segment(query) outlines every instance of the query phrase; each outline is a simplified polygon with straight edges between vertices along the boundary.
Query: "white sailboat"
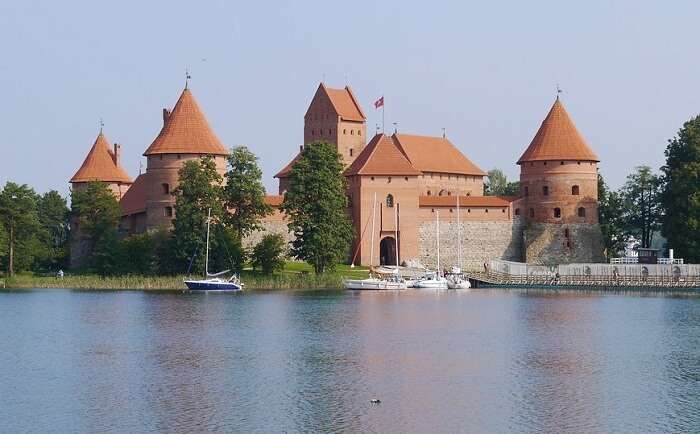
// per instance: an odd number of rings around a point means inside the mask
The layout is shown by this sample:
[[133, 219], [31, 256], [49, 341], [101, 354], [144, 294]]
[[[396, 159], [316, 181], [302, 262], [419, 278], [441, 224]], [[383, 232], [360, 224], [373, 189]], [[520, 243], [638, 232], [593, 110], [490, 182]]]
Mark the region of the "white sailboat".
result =
[[[401, 279], [398, 273], [398, 266], [397, 264], [394, 275], [387, 278], [380, 278], [373, 276], [363, 279], [344, 279], [343, 284], [345, 289], [352, 290], [375, 290], [398, 289], [407, 289], [406, 282]], [[374, 257], [374, 240], [376, 209], [376, 192], [374, 196], [372, 219], [371, 247], [370, 262], [370, 270], [372, 270], [372, 261]], [[398, 240], [397, 212], [395, 207], [395, 228], [396, 240]], [[398, 263], [398, 243], [396, 246], [396, 262]]]
[[415, 282], [414, 287], [424, 289], [448, 289], [448, 284], [446, 278], [440, 275], [440, 243], [439, 220], [439, 212], [436, 208], [435, 212], [436, 214], [436, 236], [437, 258], [437, 271], [433, 272], [429, 272], [422, 278]]
[[459, 193], [457, 196], [457, 214], [458, 236], [458, 267], [452, 267], [451, 271], [448, 276], [446, 276], [449, 289], [469, 289], [471, 286], [469, 280], [462, 272], [462, 240], [461, 233], [460, 210]]
[[189, 290], [196, 291], [216, 291], [218, 292], [241, 291], [244, 285], [240, 281], [235, 275], [228, 279], [223, 279], [218, 277], [229, 272], [231, 270], [226, 270], [218, 273], [210, 274], [208, 270], [209, 249], [210, 231], [211, 209], [208, 210], [207, 224], [206, 247], [205, 268], [204, 279], [193, 279], [185, 280], [184, 282]]

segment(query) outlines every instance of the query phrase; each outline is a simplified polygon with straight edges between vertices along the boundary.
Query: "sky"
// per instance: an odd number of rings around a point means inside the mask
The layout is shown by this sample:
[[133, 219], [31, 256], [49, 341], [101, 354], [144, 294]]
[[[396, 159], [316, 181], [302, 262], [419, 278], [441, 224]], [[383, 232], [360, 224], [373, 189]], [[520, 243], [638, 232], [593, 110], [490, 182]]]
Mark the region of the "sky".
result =
[[373, 132], [382, 115], [371, 103], [384, 95], [387, 129], [411, 134], [440, 135], [444, 127], [448, 138], [482, 169], [501, 168], [511, 181], [518, 179], [517, 159], [529, 144], [555, 98], [558, 83], [562, 101], [590, 146], [601, 157], [600, 171], [612, 187], [618, 188], [635, 166], [646, 164], [657, 170], [663, 163], [666, 144], [686, 121], [700, 113], [699, 1], [452, 1], [254, 1], [0, 1], [0, 84], [3, 96], [0, 106], [0, 182], [27, 183], [41, 193], [53, 189], [67, 195], [70, 180], [93, 144], [102, 118], [107, 139], [122, 144], [124, 168], [135, 178], [145, 161], [142, 155], [162, 127], [162, 107], [173, 107], [184, 86], [186, 69], [190, 69], [192, 90], [218, 137], [229, 147], [246, 144], [259, 158], [267, 191], [276, 194], [274, 174], [292, 158], [303, 140], [303, 116], [320, 80], [332, 87], [352, 86], [367, 116], [367, 132]]

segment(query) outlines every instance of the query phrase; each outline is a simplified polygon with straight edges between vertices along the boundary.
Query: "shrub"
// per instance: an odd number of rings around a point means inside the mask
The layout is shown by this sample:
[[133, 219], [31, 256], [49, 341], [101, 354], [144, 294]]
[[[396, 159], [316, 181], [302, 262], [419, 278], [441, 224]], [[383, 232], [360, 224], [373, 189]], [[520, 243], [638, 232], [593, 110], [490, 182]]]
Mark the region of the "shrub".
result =
[[252, 264], [254, 269], [260, 269], [266, 274], [270, 274], [283, 268], [284, 264], [284, 256], [285, 244], [284, 240], [280, 234], [267, 234], [262, 239], [254, 248], [252, 254]]

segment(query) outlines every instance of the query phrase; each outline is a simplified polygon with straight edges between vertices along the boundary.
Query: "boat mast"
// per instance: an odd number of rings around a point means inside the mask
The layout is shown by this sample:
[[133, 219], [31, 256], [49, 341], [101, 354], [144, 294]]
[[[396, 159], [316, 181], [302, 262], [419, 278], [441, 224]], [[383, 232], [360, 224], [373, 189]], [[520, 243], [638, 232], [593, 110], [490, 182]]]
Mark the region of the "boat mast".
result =
[[461, 233], [460, 212], [460, 205], [459, 192], [457, 195], [457, 213], [458, 235], [458, 265], [460, 268], [460, 272], [462, 267], [461, 245], [462, 238], [461, 237]]
[[376, 191], [374, 194], [373, 204], [372, 221], [371, 246], [371, 250], [369, 266], [371, 271], [374, 255], [374, 244], [375, 226], [376, 204], [377, 200], [376, 199]]
[[208, 209], [207, 224], [206, 246], [205, 267], [205, 280], [208, 276], [208, 261], [209, 251], [210, 229], [211, 207]]
[[398, 274], [399, 259], [399, 255], [398, 248], [399, 248], [398, 241], [398, 203], [396, 203], [395, 205], [394, 203], [395, 219], [395, 259], [396, 270]]
[[436, 229], [437, 251], [437, 275], [440, 276], [440, 243], [439, 222], [439, 210], [435, 209], [436, 219]]

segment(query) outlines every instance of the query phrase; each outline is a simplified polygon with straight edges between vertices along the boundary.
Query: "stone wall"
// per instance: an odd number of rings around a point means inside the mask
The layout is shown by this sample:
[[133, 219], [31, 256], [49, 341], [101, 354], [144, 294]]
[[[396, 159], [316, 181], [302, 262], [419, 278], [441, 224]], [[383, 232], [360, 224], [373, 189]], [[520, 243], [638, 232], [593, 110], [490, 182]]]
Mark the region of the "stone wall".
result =
[[548, 265], [572, 263], [592, 263], [604, 261], [602, 235], [598, 224], [563, 224], [541, 223], [528, 223], [523, 235], [525, 250], [525, 258], [527, 263]]
[[[514, 261], [520, 261], [524, 260], [522, 234], [524, 226], [524, 219], [517, 217], [512, 220], [504, 221], [461, 221], [462, 253], [462, 265], [465, 270], [479, 271], [483, 269], [483, 264], [491, 259], [500, 259]], [[458, 228], [456, 222], [440, 222], [440, 267], [448, 269], [452, 266], [458, 266]], [[436, 248], [436, 221], [424, 221], [419, 228], [419, 260], [422, 265], [431, 268], [435, 268], [437, 259]]]
[[281, 234], [287, 246], [287, 251], [290, 242], [294, 239], [293, 233], [289, 232], [286, 221], [270, 220], [263, 220], [261, 223], [263, 230], [254, 232], [243, 240], [244, 247], [250, 252], [255, 245], [266, 235], [272, 233]]

